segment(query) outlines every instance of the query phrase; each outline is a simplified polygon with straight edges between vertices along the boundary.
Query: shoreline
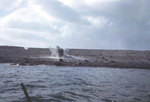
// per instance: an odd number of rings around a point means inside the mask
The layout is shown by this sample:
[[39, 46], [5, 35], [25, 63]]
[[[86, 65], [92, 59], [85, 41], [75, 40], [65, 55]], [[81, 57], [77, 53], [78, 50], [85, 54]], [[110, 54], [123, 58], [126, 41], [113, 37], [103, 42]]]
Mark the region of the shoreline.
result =
[[66, 53], [71, 56], [80, 57], [84, 58], [82, 60], [78, 59], [63, 59], [63, 61], [57, 61], [56, 59], [52, 59], [51, 57], [51, 53], [48, 48], [32, 48], [24, 49], [24, 47], [5, 46], [0, 46], [0, 63], [12, 63], [22, 65], [49, 65], [64, 66], [68, 66], [83, 67], [81, 66], [88, 67], [100, 67], [119, 68], [131, 68], [146, 69], [150, 69], [150, 51], [145, 51], [127, 50], [103, 50], [85, 49], [67, 49], [67, 51]]

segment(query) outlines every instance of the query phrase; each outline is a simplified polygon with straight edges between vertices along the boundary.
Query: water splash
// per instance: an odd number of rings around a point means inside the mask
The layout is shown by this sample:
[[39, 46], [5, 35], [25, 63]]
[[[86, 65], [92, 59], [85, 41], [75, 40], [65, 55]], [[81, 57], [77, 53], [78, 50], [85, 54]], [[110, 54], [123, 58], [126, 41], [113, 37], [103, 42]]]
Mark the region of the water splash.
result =
[[86, 58], [78, 56], [74, 56], [67, 54], [69, 50], [70, 49], [65, 49], [64, 52], [64, 58], [69, 59], [82, 60], [88, 60]]
[[57, 48], [53, 48], [49, 47], [49, 49], [51, 53], [50, 59], [51, 58], [56, 59], [68, 59], [81, 60], [85, 60], [85, 58], [77, 56], [73, 56], [66, 53], [70, 50], [61, 48], [58, 46], [55, 47]]
[[56, 46], [56, 48], [53, 48], [49, 47], [49, 49], [51, 53], [51, 57], [58, 59], [60, 59], [64, 57], [64, 49], [59, 47], [60, 46]]

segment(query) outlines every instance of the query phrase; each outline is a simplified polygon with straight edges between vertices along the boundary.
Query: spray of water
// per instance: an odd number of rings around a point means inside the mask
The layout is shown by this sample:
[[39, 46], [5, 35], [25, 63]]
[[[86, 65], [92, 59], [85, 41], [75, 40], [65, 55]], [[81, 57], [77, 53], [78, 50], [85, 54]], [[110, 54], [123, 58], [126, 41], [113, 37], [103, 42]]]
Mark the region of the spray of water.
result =
[[53, 57], [57, 59], [60, 59], [64, 57], [64, 49], [63, 49], [58, 46], [55, 47], [57, 48], [53, 48], [49, 47], [49, 49], [51, 53], [51, 57]]
[[77, 56], [72, 56], [68, 54], [67, 55], [68, 49], [64, 50], [65, 49], [58, 47], [60, 46], [56, 46], [56, 48], [53, 48], [49, 47], [49, 49], [51, 53], [51, 54], [50, 58], [57, 59], [68, 59], [81, 60], [85, 60], [85, 58]]

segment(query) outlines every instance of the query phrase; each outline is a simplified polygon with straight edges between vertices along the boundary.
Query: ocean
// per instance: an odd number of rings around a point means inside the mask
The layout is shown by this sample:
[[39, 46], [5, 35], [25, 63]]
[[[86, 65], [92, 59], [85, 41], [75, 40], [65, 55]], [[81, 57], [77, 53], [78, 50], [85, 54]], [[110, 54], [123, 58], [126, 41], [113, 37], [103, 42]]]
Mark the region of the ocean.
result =
[[150, 102], [150, 70], [142, 69], [131, 69], [107, 68], [101, 67], [97, 68], [91, 67], [82, 67], [50, 66], [45, 65], [31, 66], [16, 66], [9, 64], [0, 64], [0, 102], [27, 102], [27, 101], [20, 84], [23, 82], [32, 101], [33, 102]]

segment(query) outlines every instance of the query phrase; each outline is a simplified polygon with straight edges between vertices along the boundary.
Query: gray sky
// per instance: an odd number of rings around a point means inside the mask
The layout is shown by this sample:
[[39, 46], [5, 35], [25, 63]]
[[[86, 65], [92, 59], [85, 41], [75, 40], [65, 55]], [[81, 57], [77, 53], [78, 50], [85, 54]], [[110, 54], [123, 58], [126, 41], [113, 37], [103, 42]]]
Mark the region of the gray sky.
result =
[[65, 48], [83, 48], [106, 49], [123, 49], [146, 50], [150, 50], [150, 45], [149, 47], [150, 39], [150, 0], [0, 0], [0, 45], [9, 45], [29, 47], [46, 47], [58, 45]]

